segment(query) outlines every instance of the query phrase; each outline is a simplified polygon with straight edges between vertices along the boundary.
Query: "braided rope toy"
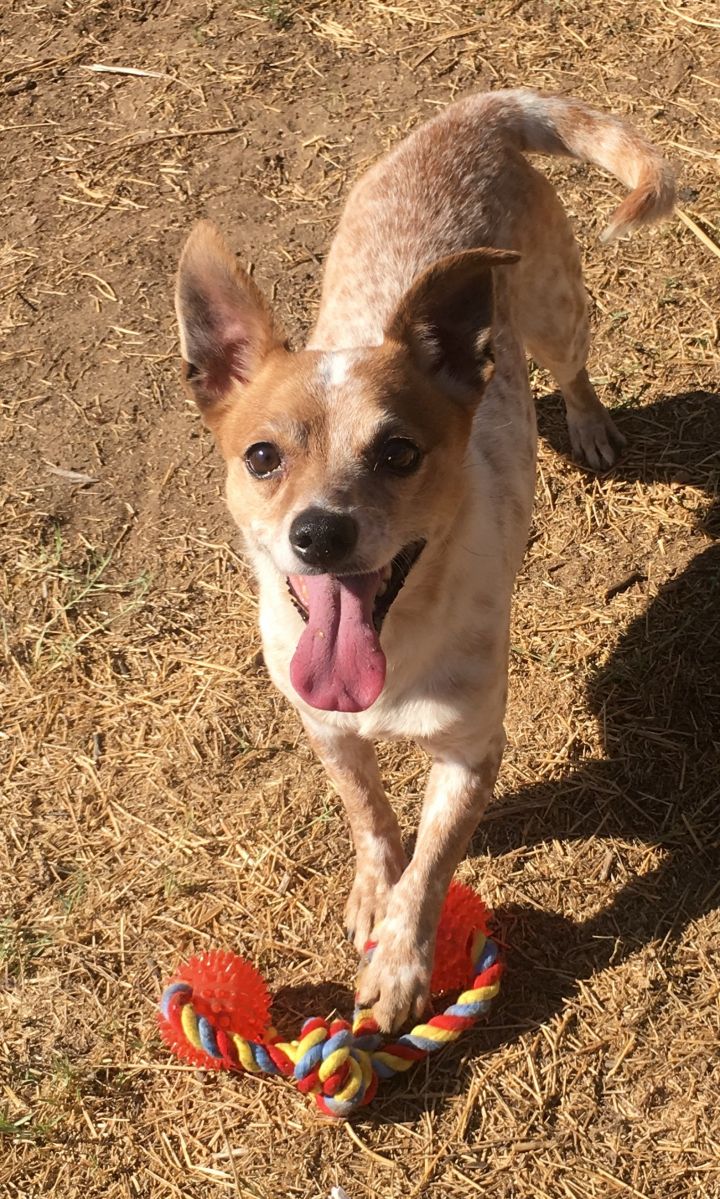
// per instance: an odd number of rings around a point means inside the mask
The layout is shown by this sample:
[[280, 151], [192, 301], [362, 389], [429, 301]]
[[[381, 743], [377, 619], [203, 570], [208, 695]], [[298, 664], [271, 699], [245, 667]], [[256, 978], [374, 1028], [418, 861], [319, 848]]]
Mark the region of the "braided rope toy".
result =
[[[448, 1008], [395, 1039], [383, 1037], [369, 1009], [356, 1008], [353, 1020], [310, 1018], [303, 1023], [298, 1040], [283, 1041], [269, 1023], [269, 996], [263, 978], [247, 961], [228, 951], [209, 951], [190, 960], [165, 987], [157, 1013], [161, 1036], [177, 1056], [205, 1068], [292, 1077], [301, 1092], [313, 1095], [320, 1111], [326, 1116], [347, 1117], [372, 1100], [381, 1079], [388, 1079], [457, 1040], [487, 1012], [499, 991], [503, 966], [497, 943], [489, 936], [489, 914], [478, 896], [470, 889], [454, 882], [450, 888], [440, 923], [431, 988], [434, 994], [468, 986]], [[366, 961], [371, 960], [374, 944], [366, 946]]]

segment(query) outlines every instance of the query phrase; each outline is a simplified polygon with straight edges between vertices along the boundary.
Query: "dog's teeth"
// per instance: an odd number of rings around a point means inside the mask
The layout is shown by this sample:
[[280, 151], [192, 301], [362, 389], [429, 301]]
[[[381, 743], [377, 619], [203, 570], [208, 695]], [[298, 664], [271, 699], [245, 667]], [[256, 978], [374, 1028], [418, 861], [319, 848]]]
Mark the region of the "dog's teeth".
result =
[[387, 589], [387, 581], [383, 581], [378, 589], [377, 594], [377, 598], [382, 597], [386, 593]]
[[392, 564], [388, 563], [383, 569], [382, 574], [383, 581], [386, 585], [390, 579], [392, 571]]

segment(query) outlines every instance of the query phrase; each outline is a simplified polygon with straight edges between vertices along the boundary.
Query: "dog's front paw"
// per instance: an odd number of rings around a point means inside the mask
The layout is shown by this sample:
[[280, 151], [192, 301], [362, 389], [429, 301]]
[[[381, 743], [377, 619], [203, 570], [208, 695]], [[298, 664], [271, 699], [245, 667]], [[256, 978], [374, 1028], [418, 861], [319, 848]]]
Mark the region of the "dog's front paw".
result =
[[360, 975], [357, 996], [358, 1004], [364, 1008], [372, 1007], [374, 1017], [383, 1032], [396, 1031], [411, 1015], [415, 1020], [420, 1018], [428, 1003], [433, 954], [431, 947], [419, 944], [409, 931], [400, 929], [393, 923], [387, 921], [379, 931], [379, 939], [371, 960]]
[[345, 909], [345, 924], [348, 935], [359, 953], [363, 953], [365, 946], [370, 939], [374, 928], [384, 919], [391, 891], [401, 876], [405, 867], [405, 858], [401, 848], [382, 847], [382, 851], [358, 861], [356, 876]]

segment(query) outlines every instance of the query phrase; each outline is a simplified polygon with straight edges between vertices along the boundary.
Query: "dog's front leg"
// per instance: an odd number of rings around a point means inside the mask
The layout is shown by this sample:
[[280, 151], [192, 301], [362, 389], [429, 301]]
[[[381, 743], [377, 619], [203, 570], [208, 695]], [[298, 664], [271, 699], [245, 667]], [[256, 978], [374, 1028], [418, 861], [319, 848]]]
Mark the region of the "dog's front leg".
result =
[[356, 876], [345, 910], [346, 928], [358, 951], [362, 952], [374, 926], [384, 917], [390, 892], [405, 868], [406, 861], [397, 820], [385, 794], [372, 744], [351, 734], [340, 733], [306, 721], [306, 729], [311, 742], [340, 795], [348, 817], [356, 853]]
[[392, 892], [384, 920], [377, 932], [378, 943], [371, 961], [360, 976], [358, 998], [363, 1007], [373, 1006], [375, 1018], [382, 1029], [388, 1031], [398, 1028], [409, 1016], [420, 1017], [428, 1001], [436, 934], [439, 916], [452, 875], [492, 794], [503, 750], [504, 737], [501, 733], [474, 764], [458, 760], [436, 760], [431, 772], [413, 859]]

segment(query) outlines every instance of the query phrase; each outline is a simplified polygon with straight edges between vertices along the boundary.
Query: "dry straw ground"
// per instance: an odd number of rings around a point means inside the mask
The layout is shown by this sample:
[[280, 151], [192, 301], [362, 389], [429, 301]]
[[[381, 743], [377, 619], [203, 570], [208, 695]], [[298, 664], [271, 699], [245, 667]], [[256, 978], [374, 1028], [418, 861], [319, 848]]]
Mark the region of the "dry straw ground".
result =
[[[467, 4], [153, 0], [19, 0], [2, 11], [2, 504], [2, 828], [0, 950], [1, 1193], [9, 1197], [321, 1199], [339, 1182], [353, 1199], [489, 1195], [519, 1199], [661, 1199], [720, 1194], [718, 1027], [719, 1022], [720, 562], [716, 545], [720, 426], [717, 386], [720, 93], [720, 20], [711, 0]], [[542, 434], [536, 519], [515, 605], [508, 752], [496, 801], [460, 871], [497, 906], [510, 960], [504, 997], [487, 1026], [432, 1067], [388, 1088], [353, 1126], [320, 1124], [289, 1084], [199, 1076], [170, 1061], [154, 1034], [153, 1007], [161, 980], [191, 948], [234, 945], [258, 962], [280, 996], [283, 1020], [348, 1004], [354, 964], [339, 925], [352, 862], [344, 819], [287, 706], [271, 690], [258, 657], [254, 597], [222, 505], [220, 463], [177, 383], [170, 283], [182, 238], [201, 212], [219, 220], [298, 335], [309, 323], [323, 255], [350, 178], [384, 147], [458, 93], [524, 82], [630, 114], [681, 166], [683, 216], [624, 245], [600, 250], [594, 237], [621, 190], [614, 181], [581, 166], [549, 166], [584, 241], [596, 334], [592, 373], [630, 442], [623, 464], [607, 478], [590, 478], [569, 462], [556, 399], [536, 372]], [[384, 769], [408, 834], [416, 819], [427, 762], [410, 745], [383, 749]], [[95, 63], [142, 70], [144, 75], [91, 72]]]

